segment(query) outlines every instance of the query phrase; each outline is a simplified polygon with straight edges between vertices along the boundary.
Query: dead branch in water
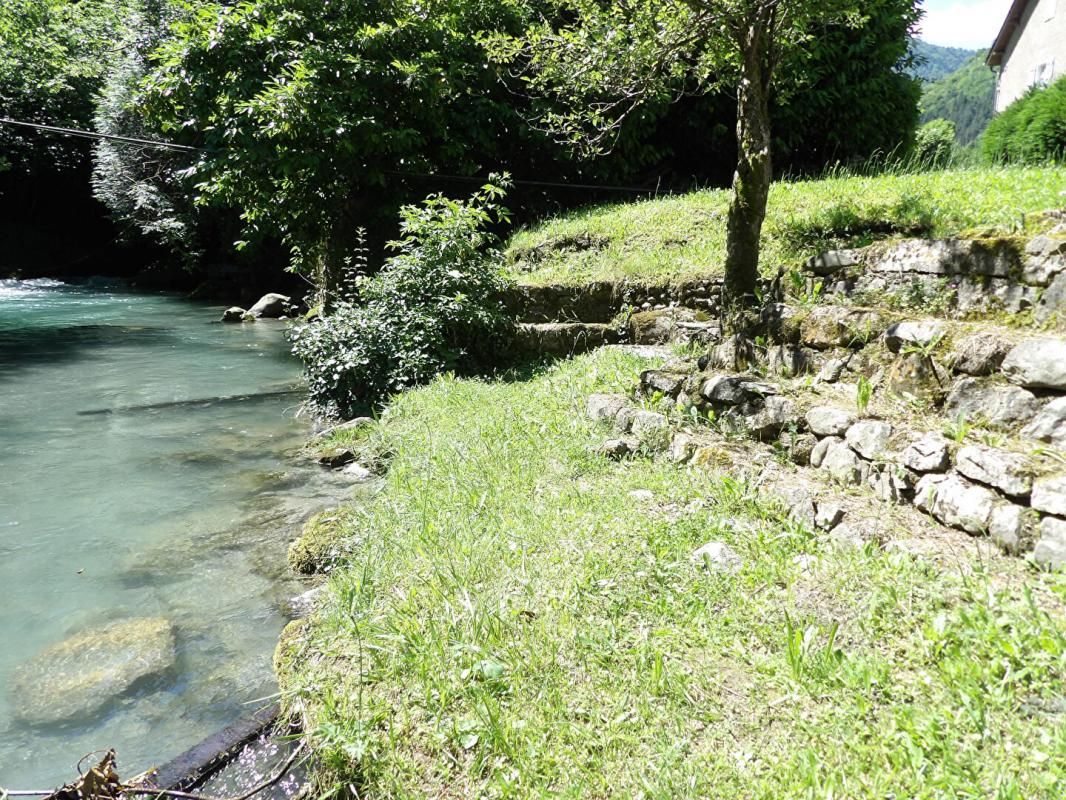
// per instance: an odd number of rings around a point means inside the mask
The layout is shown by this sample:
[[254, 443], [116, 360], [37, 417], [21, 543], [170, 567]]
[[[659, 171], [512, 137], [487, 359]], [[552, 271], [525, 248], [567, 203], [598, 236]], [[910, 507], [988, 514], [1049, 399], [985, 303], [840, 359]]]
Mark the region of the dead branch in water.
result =
[[31, 790], [6, 790], [0, 787], [0, 800], [18, 797], [41, 797], [45, 800], [119, 800], [122, 796], [137, 795], [148, 795], [158, 798], [174, 798], [178, 800], [247, 800], [281, 780], [295, 763], [298, 757], [305, 749], [306, 743], [301, 742], [275, 772], [263, 781], [242, 794], [224, 798], [184, 791], [127, 785], [122, 784], [114, 768], [115, 760], [115, 750], [109, 750], [99, 764], [79, 776], [77, 780], [56, 790], [35, 791]]

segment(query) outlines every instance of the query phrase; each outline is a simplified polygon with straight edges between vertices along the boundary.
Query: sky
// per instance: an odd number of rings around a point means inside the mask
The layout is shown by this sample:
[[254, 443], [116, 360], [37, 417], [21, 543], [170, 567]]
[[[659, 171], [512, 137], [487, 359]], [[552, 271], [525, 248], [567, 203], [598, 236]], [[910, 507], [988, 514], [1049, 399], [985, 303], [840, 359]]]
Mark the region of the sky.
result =
[[918, 37], [933, 44], [971, 49], [987, 48], [991, 45], [1008, 13], [1012, 0], [924, 0], [925, 14]]

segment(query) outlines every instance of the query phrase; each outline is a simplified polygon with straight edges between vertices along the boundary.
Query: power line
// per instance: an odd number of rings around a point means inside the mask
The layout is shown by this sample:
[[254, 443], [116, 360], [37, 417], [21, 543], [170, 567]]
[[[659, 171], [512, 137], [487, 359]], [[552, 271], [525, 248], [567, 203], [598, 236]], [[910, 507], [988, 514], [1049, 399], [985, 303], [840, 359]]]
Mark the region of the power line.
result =
[[202, 152], [203, 148], [132, 137], [114, 135], [78, 129], [47, 125], [16, 120], [8, 118], [0, 118], [0, 124], [4, 124], [33, 129], [44, 132], [53, 133], [79, 138], [110, 141], [119, 143], [164, 149], [183, 152]]
[[[513, 180], [514, 185], [525, 186], [600, 191], [613, 191], [646, 194], [654, 193], [656, 189], [622, 186], [582, 184], [527, 180]], [[392, 176], [442, 180], [473, 183], [484, 183], [488, 178], [464, 176], [436, 173], [432, 174], [398, 171], [386, 171], [387, 174]]]
[[[34, 123], [6, 118], [0, 118], [0, 124], [29, 128], [43, 132], [93, 140], [101, 140], [145, 147], [151, 147], [181, 152], [207, 152], [204, 148], [161, 141], [101, 133], [93, 131]], [[521, 186], [591, 191], [609, 191], [640, 194], [656, 193], [657, 189], [623, 186], [586, 184], [516, 179], [512, 183]], [[422, 173], [403, 171], [386, 171], [385, 174], [399, 177], [483, 184], [487, 179], [474, 176], [465, 176], [437, 173]]]

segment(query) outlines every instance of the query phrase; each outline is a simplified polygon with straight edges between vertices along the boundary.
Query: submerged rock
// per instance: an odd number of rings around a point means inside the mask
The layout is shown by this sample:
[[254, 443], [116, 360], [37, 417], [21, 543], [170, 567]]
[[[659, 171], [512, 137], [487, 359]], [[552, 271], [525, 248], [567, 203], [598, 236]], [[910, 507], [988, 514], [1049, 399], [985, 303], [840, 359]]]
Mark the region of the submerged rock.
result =
[[171, 624], [163, 618], [146, 618], [126, 621], [82, 632], [48, 648], [15, 670], [10, 683], [11, 702], [16, 717], [30, 724], [47, 725], [88, 717], [123, 695], [141, 680], [167, 671], [175, 664], [175, 639]]

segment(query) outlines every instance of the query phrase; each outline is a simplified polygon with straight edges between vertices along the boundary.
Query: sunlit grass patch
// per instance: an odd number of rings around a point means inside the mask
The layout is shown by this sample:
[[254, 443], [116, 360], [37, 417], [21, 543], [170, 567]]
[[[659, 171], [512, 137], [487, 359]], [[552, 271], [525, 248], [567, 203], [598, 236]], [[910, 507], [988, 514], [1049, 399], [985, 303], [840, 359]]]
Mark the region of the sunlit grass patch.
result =
[[[1031, 573], [1020, 560], [947, 575], [906, 554], [836, 548], [788, 520], [758, 489], [729, 476], [653, 460], [607, 461], [593, 452], [608, 432], [581, 413], [588, 393], [626, 389], [647, 360], [606, 349], [522, 380], [485, 382], [446, 378], [396, 399], [380, 426], [393, 454], [385, 491], [340, 526], [359, 542], [332, 573], [327, 602], [303, 631], [288, 637], [281, 678], [286, 707], [303, 713], [323, 789], [372, 797], [947, 797], [1060, 798], [1066, 788], [1066, 623], [1062, 577]], [[712, 539], [732, 546], [743, 562], [735, 573], [712, 571], [692, 554]]]
[[[833, 175], [819, 180], [781, 181], [772, 186], [763, 241], [763, 267], [769, 275], [781, 267], [792, 267], [821, 249], [843, 245], [860, 245], [892, 234], [946, 236], [978, 227], [1019, 225], [1024, 214], [1066, 206], [1066, 167], [1048, 168], [992, 168], [861, 176]], [[569, 283], [624, 278], [649, 283], [720, 275], [725, 251], [725, 224], [729, 193], [721, 189], [651, 200], [595, 207], [552, 219], [514, 234], [507, 252], [514, 278], [534, 284], [556, 282]]]

